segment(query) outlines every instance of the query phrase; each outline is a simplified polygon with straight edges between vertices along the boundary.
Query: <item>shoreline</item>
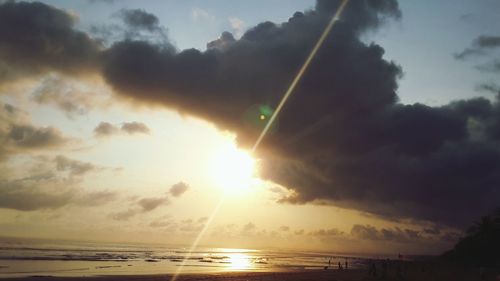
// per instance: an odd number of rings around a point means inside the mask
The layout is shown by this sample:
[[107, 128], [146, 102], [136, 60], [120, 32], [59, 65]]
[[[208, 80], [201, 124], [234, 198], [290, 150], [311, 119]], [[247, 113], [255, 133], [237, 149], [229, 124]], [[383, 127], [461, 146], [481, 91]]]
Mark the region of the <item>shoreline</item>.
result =
[[[479, 268], [473, 267], [462, 267], [457, 265], [445, 263], [405, 262], [404, 270], [396, 265], [390, 265], [385, 273], [377, 266], [377, 276], [370, 276], [368, 269], [325, 269], [302, 270], [274, 271], [234, 271], [195, 273], [183, 273], [178, 276], [177, 281], [214, 281], [218, 280], [235, 281], [279, 281], [283, 280], [292, 281], [363, 281], [388, 280], [425, 281], [460, 281], [481, 280], [479, 276]], [[148, 274], [108, 275], [66, 276], [35, 275], [37, 276], [16, 277], [0, 276], [0, 281], [4, 280], [27, 281], [168, 281], [172, 279], [173, 274], [163, 274], [154, 273]], [[497, 281], [500, 276], [500, 268], [489, 268], [486, 272], [486, 281]]]
[[[321, 281], [332, 280], [332, 278], [361, 278], [367, 274], [365, 270], [353, 269], [351, 270], [306, 270], [284, 271], [242, 271], [224, 272], [202, 273], [190, 273], [180, 274], [176, 280], [181, 281], [190, 281], [201, 280], [208, 281], [217, 280], [240, 281], [265, 281], [288, 280], [292, 281], [297, 280], [316, 280]], [[0, 275], [0, 280], [33, 281], [41, 280], [46, 281], [136, 281], [170, 281], [174, 274], [151, 274], [149, 275], [106, 275], [86, 276], [74, 277], [52, 276], [39, 276], [17, 277], [12, 277], [8, 279], [3, 279]]]

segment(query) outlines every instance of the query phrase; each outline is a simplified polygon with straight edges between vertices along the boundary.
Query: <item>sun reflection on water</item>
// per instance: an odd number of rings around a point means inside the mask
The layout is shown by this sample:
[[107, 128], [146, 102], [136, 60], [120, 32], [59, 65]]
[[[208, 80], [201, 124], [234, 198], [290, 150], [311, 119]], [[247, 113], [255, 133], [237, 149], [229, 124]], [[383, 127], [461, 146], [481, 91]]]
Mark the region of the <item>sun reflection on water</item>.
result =
[[229, 270], [245, 270], [252, 269], [252, 265], [251, 261], [250, 256], [244, 253], [228, 253], [227, 255], [228, 259], [227, 268]]

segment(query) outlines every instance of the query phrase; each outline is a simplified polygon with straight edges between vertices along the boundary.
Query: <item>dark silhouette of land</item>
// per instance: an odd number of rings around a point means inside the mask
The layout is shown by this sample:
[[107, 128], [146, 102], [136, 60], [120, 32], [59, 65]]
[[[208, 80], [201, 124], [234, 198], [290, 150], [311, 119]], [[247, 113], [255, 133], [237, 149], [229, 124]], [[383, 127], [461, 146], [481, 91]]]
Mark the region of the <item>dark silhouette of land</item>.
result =
[[466, 235], [455, 245], [454, 249], [447, 251], [441, 256], [445, 260], [458, 263], [467, 266], [500, 267], [500, 207], [494, 213], [483, 217], [466, 231]]

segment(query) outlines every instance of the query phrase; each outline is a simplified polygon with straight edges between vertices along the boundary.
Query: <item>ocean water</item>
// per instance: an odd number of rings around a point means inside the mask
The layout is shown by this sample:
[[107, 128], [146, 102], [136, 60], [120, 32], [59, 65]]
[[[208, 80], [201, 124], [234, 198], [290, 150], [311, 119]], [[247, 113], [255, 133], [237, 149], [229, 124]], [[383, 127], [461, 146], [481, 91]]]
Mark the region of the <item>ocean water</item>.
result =
[[302, 252], [286, 251], [218, 248], [199, 248], [190, 254], [187, 248], [150, 245], [117, 244], [107, 243], [71, 242], [12, 239], [0, 239], [0, 278], [5, 278], [23, 276], [81, 276], [104, 275], [134, 275], [175, 273], [186, 259], [182, 268], [182, 273], [199, 273], [229, 271], [275, 271], [321, 269], [330, 264], [332, 268], [337, 268], [338, 261], [344, 264], [347, 259], [350, 268], [366, 268], [367, 257], [334, 255], [330, 253]]

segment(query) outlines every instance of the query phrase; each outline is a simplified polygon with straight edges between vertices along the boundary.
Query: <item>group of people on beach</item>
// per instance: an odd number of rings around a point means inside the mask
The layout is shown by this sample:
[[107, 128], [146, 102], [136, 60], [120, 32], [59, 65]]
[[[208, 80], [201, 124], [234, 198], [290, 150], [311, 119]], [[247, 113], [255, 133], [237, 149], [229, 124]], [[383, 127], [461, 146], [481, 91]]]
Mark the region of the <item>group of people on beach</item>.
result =
[[[346, 266], [344, 268], [342, 264], [339, 260], [338, 265], [338, 270], [341, 270], [348, 269], [348, 262], [346, 257], [344, 265]], [[328, 266], [325, 266], [324, 269], [326, 270], [331, 267], [332, 267], [332, 257], [330, 257], [328, 261]]]

